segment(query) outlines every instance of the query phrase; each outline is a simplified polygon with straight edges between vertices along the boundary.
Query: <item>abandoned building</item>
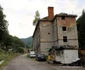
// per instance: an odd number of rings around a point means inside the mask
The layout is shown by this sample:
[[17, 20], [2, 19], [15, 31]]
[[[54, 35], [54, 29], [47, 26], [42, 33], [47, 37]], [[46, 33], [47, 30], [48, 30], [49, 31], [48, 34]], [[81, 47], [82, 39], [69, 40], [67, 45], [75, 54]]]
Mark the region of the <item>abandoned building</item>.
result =
[[[46, 55], [48, 55], [48, 53], [49, 49], [50, 49], [54, 46], [58, 48], [61, 46], [63, 46], [63, 48], [71, 49], [70, 48], [72, 49], [70, 50], [74, 50], [74, 52], [72, 51], [69, 52], [75, 55], [74, 56], [76, 55], [75, 59], [76, 58], [78, 58], [78, 39], [77, 32], [76, 19], [77, 15], [62, 13], [54, 15], [54, 8], [52, 7], [48, 7], [48, 16], [38, 20], [33, 36], [33, 48], [36, 53], [42, 53]], [[74, 59], [73, 57], [72, 61]], [[67, 51], [66, 53], [68, 53]], [[60, 57], [59, 58], [60, 60]]]

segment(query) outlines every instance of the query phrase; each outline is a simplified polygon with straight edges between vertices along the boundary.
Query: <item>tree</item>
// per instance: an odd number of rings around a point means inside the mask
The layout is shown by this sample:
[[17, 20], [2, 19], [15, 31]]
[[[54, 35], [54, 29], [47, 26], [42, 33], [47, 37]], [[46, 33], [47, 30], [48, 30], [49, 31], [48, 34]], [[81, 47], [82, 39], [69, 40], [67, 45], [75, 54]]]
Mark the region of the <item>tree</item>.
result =
[[6, 37], [4, 34], [5, 39], [4, 37], [3, 44], [3, 46], [1, 46], [1, 50], [2, 49], [6, 51], [8, 51], [8, 49], [10, 49], [12, 45], [11, 42], [12, 44], [12, 36], [8, 34], [6, 34]]
[[6, 20], [5, 19], [6, 16], [3, 14], [3, 9], [0, 5], [0, 45], [2, 43], [5, 37], [3, 36], [7, 34], [8, 34], [8, 25]]
[[33, 21], [33, 25], [35, 25], [36, 27], [37, 22], [40, 18], [39, 10], [38, 12], [37, 10], [35, 13], [35, 19]]
[[5, 16], [6, 17], [3, 12], [3, 9], [0, 5], [0, 49], [4, 49], [2, 50], [7, 51], [10, 49], [15, 50], [19, 52], [22, 52], [23, 50], [24, 44], [19, 38], [14, 36], [14, 37], [10, 35], [9, 35], [8, 31], [8, 27], [7, 20], [5, 20]]
[[18, 52], [18, 50], [20, 47], [24, 48], [25, 46], [25, 45], [18, 37], [14, 36], [13, 38], [12, 47], [14, 48], [12, 48], [14, 52]]
[[78, 28], [78, 32], [79, 40], [79, 45], [80, 49], [85, 49], [85, 11], [83, 9], [82, 14], [77, 20], [78, 25], [77, 23]]
[[25, 45], [23, 41], [18, 38], [19, 37], [14, 36], [14, 43], [19, 47], [24, 47]]

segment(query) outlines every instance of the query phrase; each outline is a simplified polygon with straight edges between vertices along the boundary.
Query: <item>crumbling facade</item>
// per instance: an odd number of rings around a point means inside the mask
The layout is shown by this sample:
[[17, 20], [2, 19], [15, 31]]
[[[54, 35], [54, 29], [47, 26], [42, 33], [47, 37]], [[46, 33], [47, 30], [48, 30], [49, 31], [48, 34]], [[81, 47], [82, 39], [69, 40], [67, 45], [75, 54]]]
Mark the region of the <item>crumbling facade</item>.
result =
[[56, 46], [60, 45], [58, 46], [63, 46], [63, 45], [67, 48], [72, 47], [72, 48], [77, 50], [78, 48], [78, 37], [77, 33], [76, 18], [77, 16], [76, 15], [63, 13], [58, 14], [54, 15], [54, 8], [52, 7], [48, 7], [48, 16], [39, 20], [37, 23], [33, 36], [33, 49], [34, 49], [36, 53], [42, 53], [47, 55], [50, 48], [52, 48], [52, 46]]

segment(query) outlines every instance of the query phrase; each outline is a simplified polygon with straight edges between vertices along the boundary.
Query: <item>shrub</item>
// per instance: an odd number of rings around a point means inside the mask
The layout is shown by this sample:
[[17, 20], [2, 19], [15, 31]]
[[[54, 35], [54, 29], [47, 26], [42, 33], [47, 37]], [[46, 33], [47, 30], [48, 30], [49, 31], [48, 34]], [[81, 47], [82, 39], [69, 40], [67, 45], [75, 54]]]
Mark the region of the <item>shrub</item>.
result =
[[19, 46], [17, 52], [22, 53], [24, 53], [24, 48], [20, 47]]
[[4, 50], [0, 49], [0, 53], [5, 52]]

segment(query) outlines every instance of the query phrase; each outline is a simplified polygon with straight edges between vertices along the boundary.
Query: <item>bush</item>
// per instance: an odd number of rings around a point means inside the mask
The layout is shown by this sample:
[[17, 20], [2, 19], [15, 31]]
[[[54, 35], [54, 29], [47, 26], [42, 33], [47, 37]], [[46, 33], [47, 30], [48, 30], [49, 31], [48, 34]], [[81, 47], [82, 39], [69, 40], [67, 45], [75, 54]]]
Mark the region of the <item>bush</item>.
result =
[[20, 47], [19, 46], [17, 52], [22, 53], [24, 53], [24, 48]]
[[0, 49], [0, 53], [6, 52], [4, 50]]
[[3, 60], [5, 60], [6, 59], [8, 55], [6, 55], [2, 53], [1, 55], [0, 53], [0, 61]]

